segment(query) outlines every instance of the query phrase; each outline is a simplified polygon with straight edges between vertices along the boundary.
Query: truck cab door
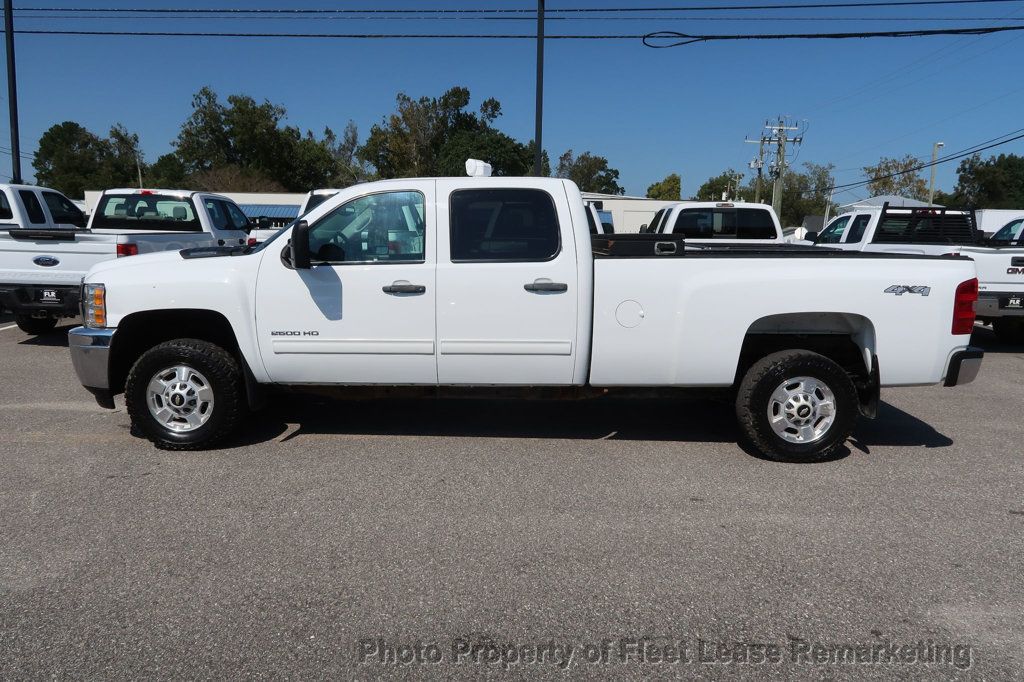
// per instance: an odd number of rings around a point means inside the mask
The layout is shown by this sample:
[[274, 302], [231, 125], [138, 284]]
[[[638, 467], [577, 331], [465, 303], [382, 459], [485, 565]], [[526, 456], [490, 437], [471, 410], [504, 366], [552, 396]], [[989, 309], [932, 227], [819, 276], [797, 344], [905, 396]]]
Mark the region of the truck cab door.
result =
[[255, 314], [259, 346], [264, 365], [272, 381], [282, 383], [341, 384], [436, 384], [435, 331], [434, 180], [409, 180], [386, 190], [368, 194], [356, 187], [342, 192], [340, 202], [327, 211], [317, 210], [310, 222], [311, 269], [295, 269], [290, 265], [289, 230], [266, 245], [257, 278]]
[[495, 178], [470, 182], [455, 179], [438, 181], [439, 212], [437, 290], [438, 382], [447, 385], [571, 385], [576, 353], [578, 301], [577, 258], [572, 222], [565, 196], [552, 196], [550, 183], [530, 188], [528, 181], [510, 188], [506, 179]]

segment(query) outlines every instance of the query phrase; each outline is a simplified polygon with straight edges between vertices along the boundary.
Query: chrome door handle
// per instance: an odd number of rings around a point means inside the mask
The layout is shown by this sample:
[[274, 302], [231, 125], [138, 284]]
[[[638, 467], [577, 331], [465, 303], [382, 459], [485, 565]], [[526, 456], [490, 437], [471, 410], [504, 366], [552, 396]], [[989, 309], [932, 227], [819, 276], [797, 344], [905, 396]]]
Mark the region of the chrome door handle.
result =
[[394, 284], [382, 287], [382, 292], [389, 294], [422, 294], [426, 292], [426, 287], [423, 285], [418, 285], [403, 283], [404, 284], [394, 283]]
[[524, 289], [529, 292], [566, 292], [568, 288], [567, 283], [561, 283], [545, 281], [534, 281], [536, 282], [524, 284]]

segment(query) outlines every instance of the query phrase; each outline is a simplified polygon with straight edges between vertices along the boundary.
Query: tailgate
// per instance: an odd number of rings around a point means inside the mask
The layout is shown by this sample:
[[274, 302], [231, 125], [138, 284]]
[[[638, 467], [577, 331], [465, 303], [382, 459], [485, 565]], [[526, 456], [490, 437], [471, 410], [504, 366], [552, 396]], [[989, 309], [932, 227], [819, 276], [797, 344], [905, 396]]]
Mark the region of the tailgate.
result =
[[96, 263], [116, 257], [115, 237], [71, 231], [44, 230], [31, 233], [25, 231], [14, 238], [7, 232], [0, 232], [0, 284], [32, 284], [77, 285], [89, 269]]
[[961, 252], [975, 261], [979, 282], [979, 288], [981, 292], [1024, 292], [1024, 248], [978, 248], [964, 247]]

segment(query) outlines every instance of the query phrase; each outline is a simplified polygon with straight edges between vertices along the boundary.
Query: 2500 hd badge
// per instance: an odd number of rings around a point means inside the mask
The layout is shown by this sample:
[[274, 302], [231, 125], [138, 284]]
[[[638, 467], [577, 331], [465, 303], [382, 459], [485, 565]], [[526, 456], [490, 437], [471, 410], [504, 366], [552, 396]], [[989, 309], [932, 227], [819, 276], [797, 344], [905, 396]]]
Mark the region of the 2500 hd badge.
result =
[[281, 330], [277, 331], [271, 331], [271, 336], [318, 336], [319, 332], [315, 330], [303, 331], [288, 331]]

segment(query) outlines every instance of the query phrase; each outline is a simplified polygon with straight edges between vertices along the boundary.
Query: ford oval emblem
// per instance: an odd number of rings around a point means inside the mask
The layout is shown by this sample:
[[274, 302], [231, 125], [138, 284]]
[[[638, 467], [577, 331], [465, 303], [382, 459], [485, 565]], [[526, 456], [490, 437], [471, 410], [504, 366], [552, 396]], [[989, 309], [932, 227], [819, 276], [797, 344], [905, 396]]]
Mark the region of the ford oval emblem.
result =
[[53, 267], [59, 265], [60, 261], [56, 258], [51, 256], [47, 256], [39, 256], [33, 259], [34, 263], [42, 267]]

